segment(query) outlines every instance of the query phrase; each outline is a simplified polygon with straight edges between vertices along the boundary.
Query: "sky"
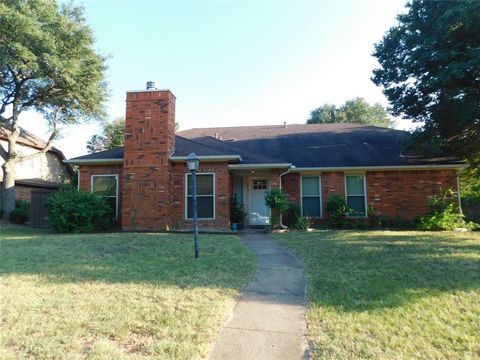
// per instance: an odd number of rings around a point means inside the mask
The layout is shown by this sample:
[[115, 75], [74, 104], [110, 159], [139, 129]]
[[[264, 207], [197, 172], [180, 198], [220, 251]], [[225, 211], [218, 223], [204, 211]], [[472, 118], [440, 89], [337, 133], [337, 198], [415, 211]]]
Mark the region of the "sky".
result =
[[[145, 89], [146, 81], [155, 81], [158, 88], [169, 88], [176, 97], [176, 120], [182, 129], [225, 126], [305, 123], [311, 110], [325, 103], [341, 104], [351, 98], [362, 97], [371, 103], [389, 104], [380, 89], [371, 82], [372, 71], [378, 64], [372, 54], [375, 43], [380, 41], [387, 30], [396, 24], [396, 15], [404, 11], [404, 1], [390, 0], [377, 1], [369, 0], [297, 2], [268, 1], [256, 2], [110, 1], [92, 1], [83, 1], [87, 21], [93, 30], [96, 40], [95, 47], [101, 54], [109, 56], [107, 79], [110, 91], [107, 107], [110, 120], [125, 114], [125, 91]], [[63, 128], [62, 137], [54, 143], [68, 158], [86, 154], [86, 142], [93, 134], [100, 133], [100, 125], [91, 123]], [[48, 138], [48, 130], [39, 114], [27, 113], [20, 117], [21, 126], [44, 138]], [[409, 129], [413, 124], [397, 118], [397, 128]]]

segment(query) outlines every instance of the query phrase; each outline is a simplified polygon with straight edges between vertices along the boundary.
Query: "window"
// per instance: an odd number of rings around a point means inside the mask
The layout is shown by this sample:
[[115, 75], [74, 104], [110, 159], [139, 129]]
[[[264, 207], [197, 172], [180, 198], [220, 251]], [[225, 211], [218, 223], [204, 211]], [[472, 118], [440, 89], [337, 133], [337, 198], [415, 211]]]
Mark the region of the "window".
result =
[[302, 212], [302, 215], [308, 217], [319, 218], [322, 216], [321, 203], [320, 176], [302, 176], [301, 181]]
[[256, 180], [253, 180], [253, 189], [256, 190], [266, 190], [267, 188], [267, 180], [265, 179], [260, 179]]
[[118, 175], [91, 175], [91, 192], [101, 197], [106, 199], [109, 204], [116, 219], [118, 219]]
[[[215, 179], [214, 174], [199, 173], [196, 175], [197, 193], [197, 203], [198, 219], [215, 219], [215, 187], [214, 183]], [[192, 188], [192, 178], [191, 174], [187, 174], [186, 207], [186, 219], [193, 219], [193, 211]]]
[[366, 217], [366, 208], [365, 175], [345, 175], [346, 192], [347, 204], [348, 208], [352, 209], [352, 212], [349, 213], [349, 216], [356, 217]]

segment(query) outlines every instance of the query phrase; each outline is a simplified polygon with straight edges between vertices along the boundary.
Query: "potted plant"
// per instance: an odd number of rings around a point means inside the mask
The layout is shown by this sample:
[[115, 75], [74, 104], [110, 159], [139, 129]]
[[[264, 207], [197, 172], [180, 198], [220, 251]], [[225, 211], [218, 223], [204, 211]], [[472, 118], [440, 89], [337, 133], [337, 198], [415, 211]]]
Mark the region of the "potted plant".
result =
[[243, 203], [241, 205], [239, 202], [235, 193], [234, 195], [231, 202], [231, 228], [232, 230], [243, 229], [244, 221], [246, 214]]

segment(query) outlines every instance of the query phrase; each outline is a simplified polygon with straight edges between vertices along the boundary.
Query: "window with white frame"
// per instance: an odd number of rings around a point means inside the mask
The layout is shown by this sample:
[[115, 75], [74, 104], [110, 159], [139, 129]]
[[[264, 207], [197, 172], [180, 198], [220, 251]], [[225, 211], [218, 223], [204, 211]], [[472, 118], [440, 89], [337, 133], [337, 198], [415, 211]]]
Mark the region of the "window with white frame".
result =
[[[215, 177], [213, 173], [196, 173], [197, 197], [197, 214], [199, 219], [215, 219]], [[187, 186], [185, 204], [186, 202], [186, 219], [193, 219], [193, 208], [192, 185], [192, 178], [191, 174], [187, 174]]]
[[118, 219], [118, 175], [113, 174], [109, 175], [91, 175], [91, 192], [105, 199], [109, 204], [112, 209], [112, 214], [114, 214], [115, 219]]
[[366, 217], [366, 202], [365, 179], [364, 175], [345, 175], [346, 196], [347, 202], [347, 207], [352, 210], [349, 214], [349, 216], [354, 217]]
[[320, 176], [301, 176], [301, 186], [302, 208], [302, 215], [306, 217], [319, 218], [322, 216], [321, 201], [321, 185]]

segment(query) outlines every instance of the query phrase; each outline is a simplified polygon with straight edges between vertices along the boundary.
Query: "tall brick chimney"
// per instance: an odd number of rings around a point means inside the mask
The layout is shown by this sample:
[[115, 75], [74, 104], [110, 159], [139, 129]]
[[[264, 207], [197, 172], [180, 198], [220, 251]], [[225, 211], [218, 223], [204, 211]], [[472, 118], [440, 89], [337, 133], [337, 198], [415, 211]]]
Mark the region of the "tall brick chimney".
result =
[[168, 158], [175, 148], [175, 96], [168, 90], [157, 90], [154, 83], [150, 82], [146, 84], [148, 90], [127, 92], [126, 107], [123, 176], [122, 205], [122, 229], [169, 229], [170, 182], [171, 166]]

